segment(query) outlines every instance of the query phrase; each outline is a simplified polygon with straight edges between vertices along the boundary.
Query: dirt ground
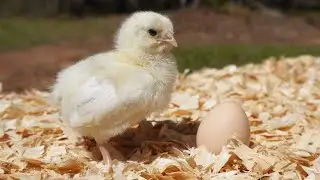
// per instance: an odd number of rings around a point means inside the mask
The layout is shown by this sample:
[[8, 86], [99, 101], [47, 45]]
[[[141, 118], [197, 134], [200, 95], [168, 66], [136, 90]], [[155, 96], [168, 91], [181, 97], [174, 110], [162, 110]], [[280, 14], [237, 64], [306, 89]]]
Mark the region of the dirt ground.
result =
[[[320, 23], [313, 19], [307, 19], [300, 17], [272, 16], [271, 14], [244, 13], [222, 14], [215, 13], [207, 10], [185, 10], [168, 13], [174, 22], [176, 31], [176, 37], [180, 45], [201, 45], [206, 44], [229, 43], [262, 44], [301, 44], [305, 45], [316, 44], [320, 44]], [[107, 50], [112, 47], [112, 35], [106, 39], [95, 37], [90, 37], [86, 42], [64, 42], [53, 44], [48, 44], [21, 50], [0, 53], [0, 81], [4, 84], [3, 89], [6, 91], [19, 91], [32, 88], [43, 89], [49, 88], [56, 74], [59, 70], [84, 57], [97, 52]], [[114, 17], [106, 19], [106, 23], [111, 22], [120, 22], [124, 17]]]

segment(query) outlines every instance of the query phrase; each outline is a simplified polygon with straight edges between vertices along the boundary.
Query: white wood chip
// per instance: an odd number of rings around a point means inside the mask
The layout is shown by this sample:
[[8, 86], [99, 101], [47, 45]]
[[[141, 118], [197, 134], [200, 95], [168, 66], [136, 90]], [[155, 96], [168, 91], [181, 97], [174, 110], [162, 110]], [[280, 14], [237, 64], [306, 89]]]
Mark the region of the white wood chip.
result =
[[41, 158], [44, 153], [44, 146], [37, 146], [39, 147], [34, 147], [26, 149], [23, 155], [25, 158], [36, 159]]

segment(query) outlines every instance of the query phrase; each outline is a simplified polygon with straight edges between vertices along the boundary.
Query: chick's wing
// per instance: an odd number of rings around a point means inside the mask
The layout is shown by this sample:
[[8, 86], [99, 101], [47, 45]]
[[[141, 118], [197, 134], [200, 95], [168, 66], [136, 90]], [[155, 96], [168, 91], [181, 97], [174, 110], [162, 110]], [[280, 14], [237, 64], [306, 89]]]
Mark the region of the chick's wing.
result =
[[116, 90], [114, 86], [111, 82], [106, 79], [92, 78], [83, 83], [72, 98], [72, 103], [69, 105], [73, 106], [71, 115], [69, 120], [70, 126], [74, 127], [87, 126], [91, 126], [95, 124], [97, 120], [111, 112], [115, 111], [120, 104], [117, 95]]

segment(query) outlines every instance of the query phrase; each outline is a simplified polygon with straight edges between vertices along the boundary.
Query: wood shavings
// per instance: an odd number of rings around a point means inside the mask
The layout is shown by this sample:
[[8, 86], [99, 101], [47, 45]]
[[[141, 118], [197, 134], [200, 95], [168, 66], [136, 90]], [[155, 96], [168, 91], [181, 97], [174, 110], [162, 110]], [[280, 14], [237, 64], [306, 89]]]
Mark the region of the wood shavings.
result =
[[[50, 106], [46, 101], [48, 93], [34, 90], [21, 94], [12, 93], [8, 94], [0, 93], [0, 179], [87, 179], [144, 180], [148, 179], [157, 180], [191, 180], [200, 179], [207, 180], [238, 179], [242, 180], [261, 179], [277, 180], [282, 179], [298, 179], [315, 180], [320, 178], [320, 105], [320, 59], [312, 56], [300, 56], [292, 58], [266, 59], [262, 64], [249, 64], [242, 66], [229, 65], [221, 69], [207, 68], [190, 73], [187, 71], [179, 77], [169, 108], [160, 114], [153, 115], [139, 125], [131, 128], [122, 135], [113, 138], [110, 143], [120, 152], [115, 153], [111, 172], [107, 170], [99, 158], [94, 154], [95, 143], [88, 139], [79, 136], [63, 125], [56, 108]], [[236, 139], [230, 139], [219, 155], [212, 154], [203, 147], [195, 147], [195, 136], [199, 123], [216, 104], [231, 100], [241, 103], [250, 121], [251, 137], [250, 148]]]
[[23, 180], [39, 180], [43, 179], [41, 177], [41, 173], [36, 171], [35, 172], [25, 173], [17, 173], [14, 175], [10, 177], [12, 177]]
[[44, 146], [37, 146], [39, 147], [34, 147], [26, 149], [23, 155], [24, 157], [34, 159], [32, 158], [36, 159], [42, 157], [42, 156], [44, 152]]
[[314, 153], [320, 152], [320, 136], [319, 132], [315, 131], [308, 131], [298, 138], [297, 144], [294, 144], [293, 147], [300, 150], [304, 150], [309, 152]]
[[172, 97], [172, 104], [173, 104], [177, 106], [182, 110], [187, 110], [198, 109], [199, 105], [199, 103], [198, 96], [192, 96], [186, 93], [174, 93]]

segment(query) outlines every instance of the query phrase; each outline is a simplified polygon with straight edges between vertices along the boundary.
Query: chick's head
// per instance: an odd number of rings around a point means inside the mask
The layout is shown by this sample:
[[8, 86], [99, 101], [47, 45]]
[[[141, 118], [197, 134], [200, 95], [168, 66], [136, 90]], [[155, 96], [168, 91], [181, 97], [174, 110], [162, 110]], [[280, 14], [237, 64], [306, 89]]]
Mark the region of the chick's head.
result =
[[115, 41], [115, 46], [117, 49], [130, 50], [142, 51], [143, 52], [155, 54], [158, 53], [167, 53], [171, 51], [173, 47], [177, 47], [177, 43], [174, 37], [174, 33], [173, 24], [169, 18], [161, 14], [149, 11], [145, 11], [143, 12], [139, 12], [133, 13], [130, 17], [125, 20], [119, 29]]

